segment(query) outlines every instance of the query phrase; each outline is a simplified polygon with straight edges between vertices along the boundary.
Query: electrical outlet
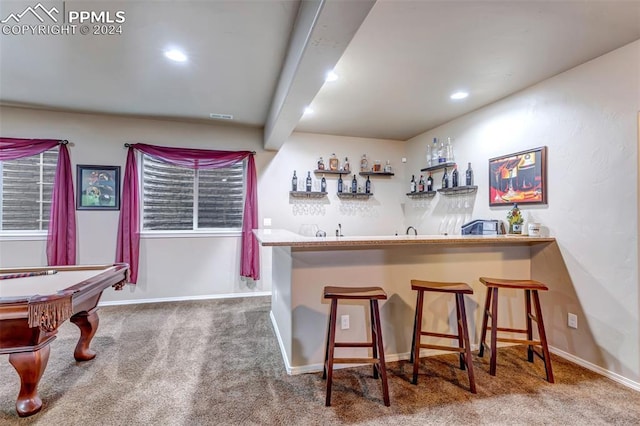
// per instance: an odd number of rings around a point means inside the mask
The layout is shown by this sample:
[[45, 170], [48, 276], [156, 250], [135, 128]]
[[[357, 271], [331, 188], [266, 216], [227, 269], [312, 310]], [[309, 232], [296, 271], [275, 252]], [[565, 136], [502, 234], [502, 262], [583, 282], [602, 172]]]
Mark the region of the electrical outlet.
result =
[[350, 326], [349, 321], [349, 315], [342, 315], [341, 318], [341, 329], [344, 330], [349, 329]]
[[263, 226], [267, 227], [272, 226], [272, 219], [270, 218], [264, 218], [263, 221]]
[[577, 315], [570, 313], [568, 313], [568, 327], [576, 329], [578, 328], [578, 322]]

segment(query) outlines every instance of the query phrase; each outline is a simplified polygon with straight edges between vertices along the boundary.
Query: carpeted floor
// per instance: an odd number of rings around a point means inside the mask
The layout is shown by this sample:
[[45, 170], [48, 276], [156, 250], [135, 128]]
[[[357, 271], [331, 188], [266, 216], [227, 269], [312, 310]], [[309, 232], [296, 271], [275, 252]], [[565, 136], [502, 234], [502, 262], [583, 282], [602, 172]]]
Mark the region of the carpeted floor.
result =
[[19, 387], [19, 378], [5, 356], [0, 357], [0, 424], [87, 425], [318, 425], [331, 424], [454, 425], [470, 424], [531, 425], [640, 425], [640, 394], [558, 357], [552, 357], [556, 384], [546, 383], [542, 364], [538, 359], [533, 365], [527, 362], [524, 347], [501, 348], [498, 360], [498, 376], [488, 375], [488, 357], [474, 359], [478, 394], [468, 393], [466, 372], [458, 369], [456, 354], [423, 359], [418, 386], [410, 385], [411, 366], [405, 361], [388, 363], [391, 407], [383, 406], [380, 382], [372, 379], [370, 366], [336, 370], [331, 407], [324, 407], [325, 385], [320, 373], [291, 376], [286, 374], [269, 318], [270, 299], [265, 297], [252, 298], [152, 304], [100, 308], [101, 323], [91, 347], [99, 353], [96, 359], [83, 363], [75, 362], [72, 355], [79, 331], [67, 321], [52, 344], [50, 360], [39, 387], [44, 406], [42, 412], [21, 420], [15, 412], [15, 400]]

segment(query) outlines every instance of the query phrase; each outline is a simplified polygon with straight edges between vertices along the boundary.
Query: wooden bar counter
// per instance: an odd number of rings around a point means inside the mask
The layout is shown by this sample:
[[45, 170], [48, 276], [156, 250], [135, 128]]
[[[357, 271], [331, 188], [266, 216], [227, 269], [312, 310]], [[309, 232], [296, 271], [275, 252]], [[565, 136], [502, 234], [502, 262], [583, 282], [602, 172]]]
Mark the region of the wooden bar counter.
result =
[[[451, 236], [433, 235], [306, 237], [284, 230], [261, 229], [254, 232], [263, 247], [272, 247], [271, 264], [263, 264], [263, 274], [272, 276], [272, 297], [271, 317], [288, 373], [295, 374], [321, 370], [329, 306], [322, 298], [322, 289], [325, 285], [346, 286], [381, 286], [390, 297], [380, 307], [387, 361], [409, 359], [415, 300], [410, 284], [411, 279], [443, 281], [464, 281], [473, 287], [475, 293], [466, 300], [472, 347], [477, 347], [481, 314], [481, 306], [485, 290], [478, 280], [478, 276], [488, 276], [535, 279], [532, 270], [532, 258], [549, 245], [555, 245], [555, 238], [502, 235], [494, 236]], [[452, 331], [455, 324], [455, 304], [448, 298], [435, 297], [425, 304], [425, 321], [429, 322], [431, 328]], [[355, 302], [340, 307], [338, 315], [350, 315], [349, 329], [338, 330], [337, 340], [360, 340], [366, 337], [366, 305]], [[523, 302], [515, 294], [500, 308], [516, 326], [522, 319]], [[344, 349], [344, 356], [362, 356], [362, 349]]]

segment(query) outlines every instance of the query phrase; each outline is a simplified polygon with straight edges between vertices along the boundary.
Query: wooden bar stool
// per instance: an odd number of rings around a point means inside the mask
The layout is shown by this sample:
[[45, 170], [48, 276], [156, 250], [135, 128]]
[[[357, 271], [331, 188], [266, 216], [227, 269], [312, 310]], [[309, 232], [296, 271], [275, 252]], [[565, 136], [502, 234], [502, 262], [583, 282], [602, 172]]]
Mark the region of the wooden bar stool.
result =
[[[496, 372], [497, 342], [524, 343], [528, 345], [528, 362], [534, 362], [534, 354], [540, 357], [544, 362], [547, 379], [550, 383], [554, 382], [550, 356], [547, 343], [538, 291], [547, 291], [548, 287], [541, 282], [530, 280], [519, 280], [501, 279], [481, 277], [480, 280], [488, 289], [484, 310], [480, 343], [479, 357], [483, 356], [486, 345], [485, 341], [487, 330], [491, 330], [491, 344], [489, 349], [491, 353], [490, 364], [490, 374], [495, 376]], [[498, 327], [498, 291], [501, 288], [525, 290], [526, 329], [518, 329]], [[498, 332], [521, 333], [526, 335], [526, 339], [501, 338], [497, 336]], [[533, 332], [532, 321], [537, 322], [539, 340], [533, 340]], [[542, 346], [542, 354], [535, 350], [534, 345]], [[532, 314], [532, 299], [533, 295], [533, 307], [536, 315]], [[488, 326], [488, 317], [491, 317], [491, 326]]]
[[[438, 282], [415, 280], [411, 280], [412, 289], [417, 291], [417, 297], [412, 346], [412, 350], [410, 360], [413, 364], [413, 378], [412, 383], [417, 384], [420, 349], [423, 348], [449, 351], [453, 350], [459, 352], [460, 367], [462, 370], [467, 369], [471, 393], [476, 393], [476, 389], [470, 347], [469, 337], [464, 300], [464, 294], [473, 294], [472, 288], [464, 283], [442, 282]], [[424, 331], [422, 325], [424, 292], [433, 292], [450, 293], [455, 294], [456, 305], [457, 325], [458, 335]], [[421, 336], [425, 336], [458, 339], [458, 348], [455, 347], [421, 343]]]
[[[327, 379], [326, 398], [325, 406], [330, 406], [333, 368], [334, 363], [342, 364], [349, 363], [373, 363], [373, 376], [376, 380], [380, 376], [382, 380], [383, 397], [385, 406], [390, 406], [383, 342], [381, 330], [378, 300], [387, 300], [387, 295], [381, 287], [345, 287], [325, 286], [324, 291], [324, 299], [331, 299], [331, 306], [328, 327], [323, 375], [323, 379]], [[352, 299], [369, 300], [371, 319], [371, 342], [335, 342], [335, 333], [337, 313], [337, 305], [339, 299]], [[372, 347], [372, 358], [334, 358], [334, 349], [341, 347]]]

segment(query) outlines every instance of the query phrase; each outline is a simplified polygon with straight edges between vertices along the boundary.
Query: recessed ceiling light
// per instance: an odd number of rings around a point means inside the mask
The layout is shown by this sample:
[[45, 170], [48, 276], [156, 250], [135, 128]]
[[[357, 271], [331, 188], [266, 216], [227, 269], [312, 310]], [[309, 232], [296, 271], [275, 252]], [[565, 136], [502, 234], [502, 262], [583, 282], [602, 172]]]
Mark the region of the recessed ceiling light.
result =
[[305, 116], [306, 115], [313, 114], [314, 112], [314, 110], [310, 107], [306, 107], [304, 111]]
[[187, 57], [185, 53], [179, 50], [175, 49], [169, 49], [164, 51], [164, 55], [169, 59], [178, 62], [185, 62], [187, 61]]
[[332, 82], [337, 80], [338, 79], [338, 75], [332, 70], [333, 71], [329, 71], [326, 75], [325, 82]]
[[454, 100], [458, 100], [466, 98], [469, 94], [468, 93], [463, 91], [458, 91], [460, 92], [456, 92], [451, 95], [450, 98]]

